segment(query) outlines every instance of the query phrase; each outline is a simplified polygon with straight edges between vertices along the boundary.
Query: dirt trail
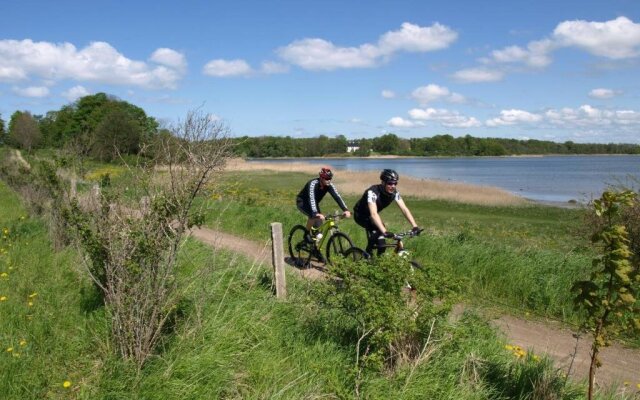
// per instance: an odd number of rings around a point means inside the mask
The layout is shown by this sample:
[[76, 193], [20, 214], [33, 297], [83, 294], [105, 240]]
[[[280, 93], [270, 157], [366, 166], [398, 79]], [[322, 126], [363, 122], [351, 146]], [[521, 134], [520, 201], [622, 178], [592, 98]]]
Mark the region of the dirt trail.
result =
[[[519, 346], [526, 350], [530, 350], [537, 354], [547, 354], [555, 360], [557, 367], [567, 372], [571, 365], [570, 378], [577, 380], [585, 380], [588, 375], [590, 352], [589, 341], [586, 337], [577, 341], [572, 332], [559, 326], [557, 322], [542, 322], [516, 318], [512, 316], [504, 315], [491, 320], [493, 324], [501, 331], [509, 344]], [[626, 383], [635, 389], [640, 382], [640, 350], [626, 348], [616, 345], [603, 349], [601, 355], [602, 367], [597, 371], [596, 380], [599, 385], [606, 386], [616, 383]], [[242, 253], [260, 264], [270, 265], [271, 261], [270, 243], [266, 242], [262, 244], [222, 232], [204, 228], [192, 230], [192, 235], [205, 243], [217, 248], [223, 248]], [[304, 270], [292, 267], [287, 270], [308, 279], [322, 279], [324, 274], [321, 270], [313, 268]], [[462, 307], [457, 307], [453, 314], [460, 314]]]

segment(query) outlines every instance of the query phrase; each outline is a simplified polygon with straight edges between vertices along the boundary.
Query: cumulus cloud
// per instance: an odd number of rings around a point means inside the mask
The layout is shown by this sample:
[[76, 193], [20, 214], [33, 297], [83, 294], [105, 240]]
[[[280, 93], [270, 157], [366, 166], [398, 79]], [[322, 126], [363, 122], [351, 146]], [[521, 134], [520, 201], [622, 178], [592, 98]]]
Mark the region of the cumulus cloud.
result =
[[33, 87], [19, 88], [17, 87], [13, 88], [13, 92], [17, 95], [22, 97], [35, 98], [40, 98], [47, 97], [50, 93], [48, 88], [43, 86], [31, 86]]
[[625, 16], [604, 22], [598, 22], [578, 20], [560, 22], [549, 37], [529, 42], [524, 48], [520, 46], [512, 45], [499, 50], [492, 51], [489, 56], [480, 58], [479, 62], [493, 69], [470, 68], [459, 71], [454, 74], [454, 78], [463, 82], [482, 82], [499, 80], [508, 72], [514, 71], [508, 69], [508, 65], [515, 64], [537, 69], [547, 67], [552, 61], [551, 54], [559, 49], [570, 47], [578, 48], [586, 51], [591, 54], [616, 60], [636, 57], [640, 56], [640, 24], [635, 23]]
[[386, 122], [390, 126], [398, 128], [413, 128], [418, 127], [424, 125], [422, 123], [409, 120], [405, 119], [401, 117], [393, 117]]
[[73, 87], [62, 93], [63, 97], [72, 102], [78, 99], [78, 98], [86, 96], [90, 94], [88, 90], [82, 86], [78, 85]]
[[0, 40], [0, 81], [16, 81], [22, 79], [39, 78], [55, 82], [67, 79], [78, 81], [87, 81], [118, 85], [130, 85], [148, 88], [175, 88], [179, 80], [183, 77], [184, 71], [168, 64], [179, 59], [178, 53], [168, 49], [159, 49], [151, 57], [153, 62], [161, 65], [151, 65], [142, 61], [131, 60], [120, 53], [107, 42], [94, 42], [82, 49], [78, 49], [71, 43], [63, 43], [35, 42], [29, 39], [23, 40]]
[[328, 71], [343, 68], [368, 68], [376, 66], [383, 60], [397, 52], [425, 52], [439, 50], [447, 47], [457, 39], [457, 33], [447, 26], [436, 23], [429, 27], [422, 27], [409, 23], [403, 23], [400, 30], [388, 32], [382, 35], [376, 44], [367, 43], [353, 47], [342, 47], [320, 38], [308, 38], [295, 41], [288, 45], [277, 49], [276, 53], [284, 60], [289, 63], [308, 70], [324, 70]]
[[429, 85], [417, 88], [412, 92], [411, 97], [417, 101], [422, 105], [438, 101], [444, 101], [454, 103], [463, 103], [465, 100], [464, 96], [457, 93], [450, 92], [448, 88], [430, 83]]
[[494, 70], [485, 68], [470, 68], [458, 71], [453, 74], [453, 78], [458, 81], [464, 83], [485, 82], [489, 82], [500, 81], [504, 76], [504, 72], [498, 70]]
[[496, 63], [521, 63], [534, 68], [540, 68], [548, 66], [551, 62], [550, 52], [556, 48], [556, 44], [550, 40], [546, 39], [544, 40], [530, 42], [525, 50], [518, 46], [509, 46], [501, 50], [494, 50], [491, 54], [491, 58], [481, 60], [482, 62], [487, 63], [495, 62]]
[[574, 46], [583, 49], [592, 54], [613, 59], [620, 59], [636, 57], [640, 54], [640, 24], [635, 23], [626, 17], [622, 16], [613, 20], [602, 22], [591, 22], [580, 20], [562, 22], [555, 29], [553, 33], [554, 38], [562, 45], [567, 46]]
[[253, 71], [249, 64], [245, 61], [240, 59], [230, 60], [217, 59], [208, 62], [203, 69], [203, 73], [210, 76], [219, 77], [234, 77], [251, 75]]
[[578, 127], [609, 126], [613, 125], [620, 126], [640, 126], [640, 112], [632, 110], [615, 110], [599, 109], [590, 105], [583, 105], [577, 108], [573, 108], [551, 109], [546, 111], [544, 115], [547, 121], [555, 125], [563, 127]]
[[384, 90], [381, 92], [381, 96], [384, 98], [389, 99], [394, 98], [396, 97], [396, 93], [394, 91], [388, 90]]
[[538, 122], [542, 120], [542, 116], [522, 110], [514, 109], [508, 110], [502, 110], [499, 117], [491, 119], [486, 121], [486, 125], [492, 127], [506, 126], [518, 124], [523, 123], [533, 123]]
[[483, 124], [474, 117], [468, 117], [463, 115], [456, 111], [432, 108], [420, 109], [416, 108], [409, 111], [409, 116], [415, 120], [434, 121], [440, 123], [442, 126], [450, 128], [469, 128], [478, 127]]
[[175, 69], [178, 71], [185, 71], [187, 66], [186, 58], [183, 54], [176, 51], [172, 49], [166, 48], [159, 48], [151, 56], [150, 60], [158, 64], [164, 65]]
[[613, 97], [617, 95], [618, 93], [619, 92], [610, 89], [602, 88], [596, 88], [598, 89], [594, 89], [589, 92], [589, 97], [600, 99], [608, 99]]

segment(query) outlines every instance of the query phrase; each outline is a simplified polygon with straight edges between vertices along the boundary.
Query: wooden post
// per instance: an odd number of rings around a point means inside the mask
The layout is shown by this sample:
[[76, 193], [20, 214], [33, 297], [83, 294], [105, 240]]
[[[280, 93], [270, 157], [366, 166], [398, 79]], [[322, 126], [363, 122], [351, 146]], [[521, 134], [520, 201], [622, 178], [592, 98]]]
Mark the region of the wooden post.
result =
[[76, 198], [77, 196], [77, 179], [75, 178], [71, 178], [70, 183], [70, 198]]
[[272, 262], [274, 270], [276, 297], [279, 298], [286, 298], [286, 282], [284, 260], [284, 258], [282, 224], [278, 222], [271, 223], [272, 245]]

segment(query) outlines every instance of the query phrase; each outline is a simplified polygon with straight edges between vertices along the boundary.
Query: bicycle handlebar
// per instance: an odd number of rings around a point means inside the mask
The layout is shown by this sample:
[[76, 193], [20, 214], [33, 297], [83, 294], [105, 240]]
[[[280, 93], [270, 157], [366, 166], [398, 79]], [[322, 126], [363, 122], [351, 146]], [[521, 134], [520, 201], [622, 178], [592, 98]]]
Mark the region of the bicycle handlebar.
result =
[[419, 236], [424, 230], [424, 228], [415, 231], [413, 230], [401, 233], [394, 234], [394, 235], [393, 239], [397, 240], [401, 240], [406, 237], [412, 237]]

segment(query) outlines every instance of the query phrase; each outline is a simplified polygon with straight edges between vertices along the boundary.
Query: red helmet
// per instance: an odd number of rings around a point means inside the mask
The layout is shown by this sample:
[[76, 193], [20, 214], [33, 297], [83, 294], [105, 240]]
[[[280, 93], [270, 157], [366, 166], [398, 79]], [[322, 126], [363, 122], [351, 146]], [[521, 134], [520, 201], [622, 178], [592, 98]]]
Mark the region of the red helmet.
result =
[[333, 177], [333, 173], [329, 167], [322, 167], [319, 173], [319, 177], [324, 179], [327, 180], [331, 180]]

